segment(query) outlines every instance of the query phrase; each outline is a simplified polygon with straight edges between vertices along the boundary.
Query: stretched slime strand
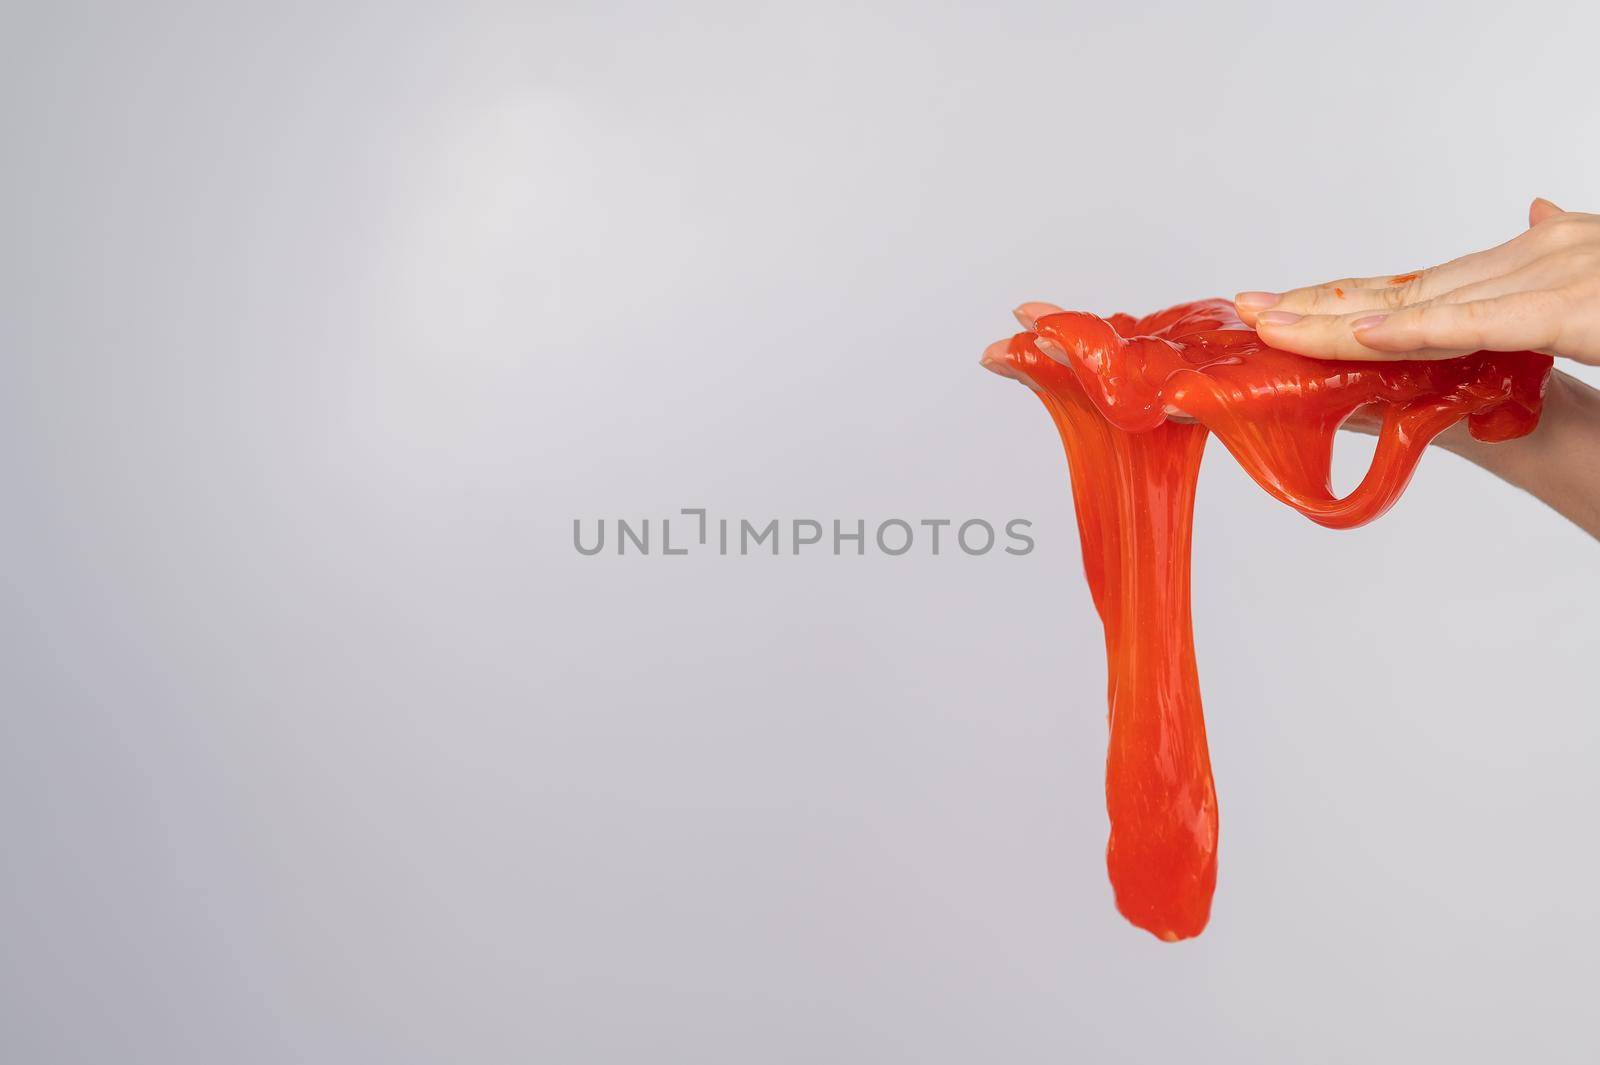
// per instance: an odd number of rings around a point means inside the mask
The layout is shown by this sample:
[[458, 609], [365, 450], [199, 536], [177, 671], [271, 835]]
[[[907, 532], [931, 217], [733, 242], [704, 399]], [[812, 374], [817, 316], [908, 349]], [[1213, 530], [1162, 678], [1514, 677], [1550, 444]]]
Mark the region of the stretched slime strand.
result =
[[[1207, 300], [1173, 307], [1139, 320], [1119, 313], [1106, 319], [1041, 303], [1025, 304], [1015, 313], [1026, 331], [988, 347], [983, 366], [1028, 385], [1048, 408], [1065, 445], [1087, 581], [1105, 631], [1110, 732], [1106, 784], [1110, 830], [1106, 861], [1118, 908], [1130, 922], [1169, 942], [1198, 935], [1207, 923], [1216, 877], [1218, 818], [1194, 656], [1189, 592], [1192, 513], [1198, 469], [1208, 434], [1213, 432], [1259, 486], [1315, 522], [1333, 528], [1351, 528], [1379, 517], [1400, 497], [1429, 441], [1463, 417], [1474, 438], [1493, 442], [1525, 435], [1538, 424], [1551, 358], [1531, 352], [1481, 353], [1440, 361], [1326, 362], [1272, 349], [1241, 323], [1228, 300]], [[1332, 492], [1331, 467], [1334, 434], [1351, 413], [1372, 406], [1383, 415], [1372, 465], [1356, 489], [1341, 499]]]

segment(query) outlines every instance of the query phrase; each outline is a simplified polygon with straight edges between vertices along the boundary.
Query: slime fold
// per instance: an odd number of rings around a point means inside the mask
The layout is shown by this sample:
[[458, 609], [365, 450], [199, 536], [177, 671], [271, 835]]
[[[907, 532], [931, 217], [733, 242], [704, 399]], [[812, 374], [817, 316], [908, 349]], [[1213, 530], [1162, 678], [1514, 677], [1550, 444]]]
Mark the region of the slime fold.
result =
[[[982, 365], [1026, 384], [1045, 402], [1065, 445], [1087, 582], [1106, 634], [1110, 735], [1105, 786], [1110, 826], [1106, 862], [1118, 909], [1134, 924], [1169, 942], [1198, 935], [1207, 924], [1216, 877], [1218, 820], [1194, 655], [1189, 593], [1192, 514], [1197, 475], [1207, 436], [1214, 432], [1252, 479], [1270, 494], [1323, 526], [1348, 529], [1379, 517], [1400, 497], [1429, 441], [1463, 417], [1477, 440], [1499, 441], [1525, 435], [1537, 425], [1552, 358], [1531, 352], [1484, 352], [1438, 361], [1328, 362], [1270, 348], [1239, 320], [1230, 301], [1210, 300], [1182, 304], [1140, 319], [1120, 313], [1105, 319], [1040, 303], [1025, 304], [1015, 313], [1026, 330], [987, 348]], [[1383, 415], [1372, 465], [1358, 486], [1342, 499], [1333, 493], [1330, 473], [1334, 436], [1345, 419], [1364, 407]]]

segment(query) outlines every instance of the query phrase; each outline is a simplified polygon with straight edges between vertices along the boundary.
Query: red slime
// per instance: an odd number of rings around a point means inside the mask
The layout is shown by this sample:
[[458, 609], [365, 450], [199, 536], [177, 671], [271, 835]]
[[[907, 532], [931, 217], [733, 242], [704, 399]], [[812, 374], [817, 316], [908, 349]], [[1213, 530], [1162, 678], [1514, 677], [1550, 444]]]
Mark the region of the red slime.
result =
[[[1106, 634], [1110, 734], [1106, 786], [1110, 830], [1106, 861], [1118, 908], [1130, 922], [1169, 942], [1198, 935], [1207, 924], [1216, 877], [1218, 820], [1194, 655], [1189, 590], [1192, 513], [1197, 474], [1208, 433], [1214, 433], [1261, 488], [1323, 526], [1348, 529], [1379, 517], [1400, 497], [1429, 441], [1464, 416], [1477, 440], [1500, 441], [1524, 435], [1537, 426], [1551, 358], [1534, 352], [1480, 353], [1439, 361], [1329, 362], [1270, 348], [1239, 320], [1230, 301], [1208, 300], [1176, 306], [1139, 320], [1121, 313], [1105, 319], [1040, 303], [1026, 304], [1015, 312], [1027, 331], [989, 346], [982, 365], [1028, 385], [1048, 407], [1065, 445], [1087, 581]], [[1368, 406], [1383, 416], [1372, 466], [1346, 498], [1333, 495], [1330, 473], [1334, 435], [1349, 415]]]

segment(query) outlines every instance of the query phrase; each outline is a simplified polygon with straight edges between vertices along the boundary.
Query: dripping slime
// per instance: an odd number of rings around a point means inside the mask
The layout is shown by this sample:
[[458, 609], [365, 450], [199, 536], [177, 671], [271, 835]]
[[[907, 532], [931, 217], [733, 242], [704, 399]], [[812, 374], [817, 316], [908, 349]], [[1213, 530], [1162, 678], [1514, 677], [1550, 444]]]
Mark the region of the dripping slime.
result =
[[[1328, 362], [1270, 348], [1239, 320], [1230, 301], [1210, 300], [1176, 306], [1141, 319], [1118, 313], [1106, 319], [1041, 303], [1025, 304], [1015, 312], [1025, 331], [989, 346], [981, 361], [986, 368], [1027, 385], [1046, 404], [1065, 446], [1087, 583], [1105, 630], [1110, 734], [1105, 784], [1110, 821], [1106, 864], [1118, 909], [1130, 922], [1169, 942], [1199, 935], [1208, 921], [1217, 872], [1218, 815], [1202, 713], [1190, 614], [1190, 544], [1197, 473], [1207, 438], [1213, 432], [1261, 489], [1323, 526], [1348, 529], [1378, 518], [1400, 497], [1429, 441], [1463, 417], [1477, 440], [1500, 441], [1524, 435], [1536, 427], [1552, 359], [1532, 352], [1479, 353], [1438, 361]], [[1382, 419], [1372, 465], [1358, 486], [1343, 498], [1333, 495], [1330, 472], [1334, 436], [1345, 419], [1362, 409]]]

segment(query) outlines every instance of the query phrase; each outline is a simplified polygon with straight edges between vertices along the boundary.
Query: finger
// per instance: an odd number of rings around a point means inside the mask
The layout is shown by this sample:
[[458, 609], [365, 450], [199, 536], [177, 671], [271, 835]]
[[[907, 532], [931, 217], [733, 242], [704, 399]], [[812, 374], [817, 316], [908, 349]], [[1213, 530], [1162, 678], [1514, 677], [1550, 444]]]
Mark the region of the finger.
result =
[[1533, 200], [1528, 212], [1528, 224], [1531, 229], [1548, 219], [1564, 213], [1562, 209], [1552, 202], [1542, 197]]
[[1280, 293], [1247, 291], [1238, 293], [1235, 298], [1235, 305], [1242, 320], [1247, 324], [1254, 325], [1258, 316], [1269, 309], [1304, 315], [1311, 314], [1335, 315], [1365, 311], [1393, 306], [1382, 299], [1382, 294], [1372, 289], [1359, 287], [1355, 279], [1341, 280]]
[[1458, 303], [1435, 302], [1352, 323], [1352, 331], [1359, 344], [1379, 353], [1396, 354], [1439, 349], [1468, 352], [1479, 350], [1548, 350], [1558, 343], [1563, 312], [1562, 295], [1549, 289], [1516, 292], [1494, 298]]
[[[1560, 272], [1543, 259], [1512, 273], [1464, 287], [1430, 301], [1391, 314], [1362, 314], [1298, 316], [1282, 311], [1263, 312], [1256, 325], [1261, 338], [1274, 347], [1317, 358], [1340, 360], [1373, 360], [1401, 354], [1410, 359], [1435, 359], [1452, 357], [1482, 349], [1501, 350], [1539, 349], [1555, 345], [1555, 339], [1541, 340], [1537, 334], [1530, 337], [1508, 332], [1492, 343], [1493, 336], [1480, 339], [1472, 335], [1443, 332], [1436, 336], [1411, 336], [1383, 344], [1384, 331], [1374, 334], [1367, 331], [1390, 317], [1428, 312], [1425, 321], [1439, 321], [1435, 307], [1475, 305], [1468, 314], [1484, 313], [1479, 307], [1500, 299], [1521, 294], [1540, 294], [1556, 306], [1561, 297], [1552, 290], [1561, 282]], [[1548, 333], [1559, 333], [1559, 314], [1554, 313]]]
[[1373, 361], [1392, 357], [1376, 351], [1358, 342], [1352, 328], [1354, 321], [1380, 316], [1367, 313], [1357, 313], [1346, 315], [1298, 315], [1274, 309], [1258, 316], [1256, 328], [1261, 338], [1272, 347], [1314, 358], [1336, 360]]
[[1381, 309], [1395, 310], [1430, 300], [1455, 289], [1519, 269], [1550, 250], [1542, 234], [1529, 230], [1494, 248], [1466, 255], [1427, 269], [1397, 274], [1350, 278], [1278, 293], [1242, 292], [1235, 298], [1243, 321], [1254, 326], [1260, 313], [1269, 309], [1304, 315], [1321, 314], [1344, 314]]
[[1469, 284], [1441, 295], [1431, 302], [1458, 304], [1481, 301], [1515, 293], [1560, 287], [1564, 279], [1564, 272], [1560, 258], [1545, 257], [1505, 274]]
[[1371, 277], [1353, 277], [1278, 293], [1242, 292], [1235, 299], [1246, 324], [1255, 324], [1255, 318], [1268, 309], [1302, 315], [1340, 315], [1380, 309], [1393, 309], [1426, 299], [1425, 288], [1437, 288], [1436, 273], [1450, 265], [1393, 275], [1379, 275]]
[[1470, 253], [1426, 269], [1409, 273], [1353, 279], [1356, 286], [1386, 292], [1391, 304], [1398, 307], [1433, 299], [1450, 290], [1515, 270], [1535, 261], [1550, 250], [1546, 242], [1525, 231], [1499, 245], [1482, 251]]

